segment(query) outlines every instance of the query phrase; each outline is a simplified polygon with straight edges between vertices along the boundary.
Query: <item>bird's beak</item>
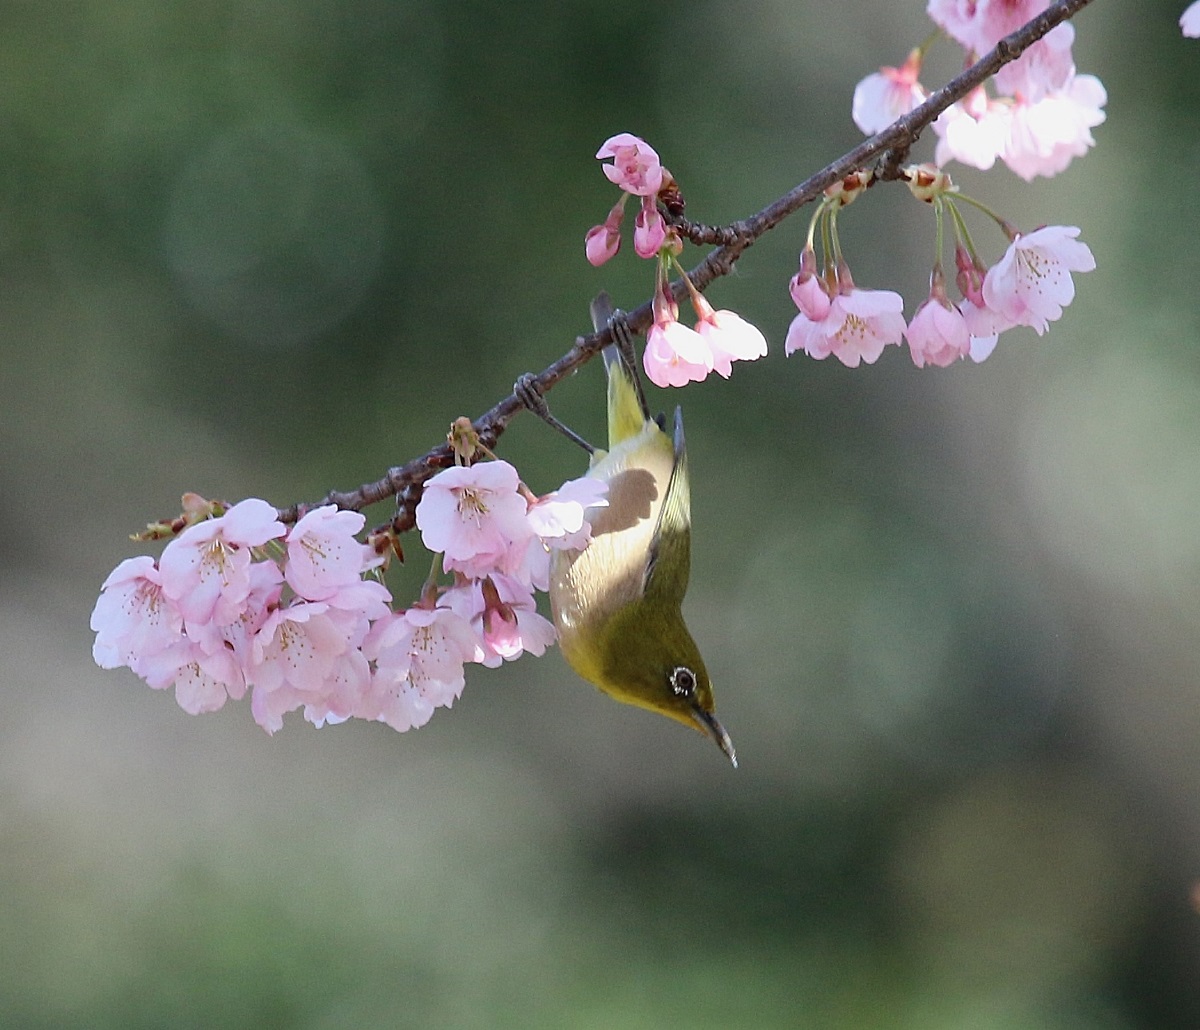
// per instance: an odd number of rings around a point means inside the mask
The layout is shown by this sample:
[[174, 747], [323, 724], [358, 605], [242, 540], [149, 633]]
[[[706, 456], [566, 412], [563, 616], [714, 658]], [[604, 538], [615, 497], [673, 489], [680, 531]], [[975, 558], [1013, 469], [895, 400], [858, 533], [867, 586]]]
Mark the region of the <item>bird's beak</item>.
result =
[[693, 709], [693, 716], [700, 729], [714, 740], [729, 760], [734, 768], [738, 768], [738, 763], [735, 750], [729, 735], [713, 714], [696, 705]]

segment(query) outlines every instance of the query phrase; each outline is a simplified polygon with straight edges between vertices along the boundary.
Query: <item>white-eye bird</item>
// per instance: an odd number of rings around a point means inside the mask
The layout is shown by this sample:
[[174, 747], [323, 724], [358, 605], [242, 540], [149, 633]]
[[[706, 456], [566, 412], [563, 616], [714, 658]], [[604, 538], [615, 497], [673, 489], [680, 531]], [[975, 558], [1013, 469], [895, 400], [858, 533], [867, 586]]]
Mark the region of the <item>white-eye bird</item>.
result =
[[606, 293], [592, 303], [592, 318], [597, 331], [610, 324], [623, 346], [610, 345], [603, 351], [607, 379], [609, 451], [594, 451], [587, 475], [608, 483], [608, 506], [588, 509], [592, 538], [584, 549], [554, 551], [548, 592], [563, 654], [576, 673], [614, 698], [668, 716], [713, 738], [736, 768], [737, 762], [732, 742], [714, 714], [713, 690], [705, 664], [680, 612], [689, 579], [691, 526], [689, 480], [681, 409], [676, 408], [672, 435], [649, 414], [632, 361], [633, 346], [623, 322], [614, 318]]

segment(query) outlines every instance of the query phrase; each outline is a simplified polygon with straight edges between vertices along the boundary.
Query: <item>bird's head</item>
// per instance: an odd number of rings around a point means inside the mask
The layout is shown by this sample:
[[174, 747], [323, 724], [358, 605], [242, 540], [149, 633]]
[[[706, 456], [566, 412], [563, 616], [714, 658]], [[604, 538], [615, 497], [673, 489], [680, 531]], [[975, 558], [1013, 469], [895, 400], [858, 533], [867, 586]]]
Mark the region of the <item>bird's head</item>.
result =
[[601, 688], [618, 700], [654, 711], [687, 725], [713, 739], [736, 768], [737, 762], [735, 750], [728, 734], [715, 716], [715, 701], [711, 681], [703, 659], [681, 616], [676, 613], [665, 619], [649, 616], [643, 611], [613, 626], [608, 638]]

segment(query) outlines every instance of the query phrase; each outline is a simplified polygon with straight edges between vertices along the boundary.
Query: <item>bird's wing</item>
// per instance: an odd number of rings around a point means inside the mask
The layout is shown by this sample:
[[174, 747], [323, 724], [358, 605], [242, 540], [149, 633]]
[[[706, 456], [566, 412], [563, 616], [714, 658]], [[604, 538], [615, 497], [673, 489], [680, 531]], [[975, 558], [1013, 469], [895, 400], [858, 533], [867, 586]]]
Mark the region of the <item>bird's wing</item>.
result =
[[663, 501], [652, 537], [643, 580], [643, 594], [652, 594], [681, 603], [687, 587], [690, 565], [690, 536], [691, 530], [690, 491], [685, 441], [681, 408], [677, 407], [675, 412], [673, 446], [673, 462]]

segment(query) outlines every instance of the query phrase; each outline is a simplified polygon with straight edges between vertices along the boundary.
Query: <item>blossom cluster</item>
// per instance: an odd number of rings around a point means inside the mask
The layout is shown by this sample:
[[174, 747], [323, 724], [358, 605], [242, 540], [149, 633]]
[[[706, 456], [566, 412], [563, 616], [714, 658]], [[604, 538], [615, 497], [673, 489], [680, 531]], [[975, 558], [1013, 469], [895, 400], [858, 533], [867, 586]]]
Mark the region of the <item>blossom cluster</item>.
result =
[[[1010, 240], [1006, 253], [990, 268], [981, 259], [953, 203], [959, 194], [947, 175], [927, 165], [905, 169], [913, 194], [935, 206], [938, 220], [938, 254], [931, 275], [930, 294], [907, 322], [903, 315], [904, 301], [896, 292], [857, 288], [841, 251], [833, 221], [837, 211], [869, 185], [870, 173], [860, 173], [831, 188], [814, 217], [798, 271], [788, 285], [799, 314], [793, 319], [785, 343], [785, 354], [801, 351], [819, 360], [832, 355], [849, 367], [877, 361], [885, 348], [906, 338], [914, 364], [944, 367], [966, 356], [979, 363], [993, 352], [1001, 332], [1026, 325], [1041, 335], [1075, 297], [1071, 273], [1095, 269], [1095, 259], [1074, 226], [1045, 226], [1024, 235], [997, 218]], [[963, 298], [956, 304], [948, 298], [940, 257], [943, 222], [948, 211], [954, 226], [956, 283]], [[824, 269], [819, 269], [813, 242], [816, 224], [824, 220], [833, 255]]]
[[[638, 136], [624, 132], [608, 138], [595, 155], [600, 160], [611, 158], [613, 163], [602, 165], [605, 176], [623, 192], [603, 223], [590, 229], [585, 237], [585, 254], [592, 264], [599, 267], [617, 254], [621, 245], [621, 225], [629, 196], [642, 198], [634, 229], [634, 248], [639, 257], [657, 259], [654, 301], [654, 319], [643, 354], [643, 366], [649, 379], [659, 387], [679, 386], [704, 380], [712, 371], [728, 379], [734, 360], [751, 360], [767, 355], [766, 339], [758, 329], [731, 310], [717, 310], [695, 289], [677, 260], [683, 244], [676, 232], [666, 224], [658, 207], [659, 198], [668, 197], [671, 204], [682, 206], [677, 183], [661, 163], [657, 152]], [[694, 330], [679, 321], [679, 307], [669, 287], [669, 275], [673, 267], [681, 274], [697, 318]]]
[[611, 158], [613, 163], [602, 166], [606, 177], [623, 191], [620, 198], [610, 211], [604, 222], [590, 229], [585, 236], [585, 253], [590, 263], [598, 268], [616, 255], [621, 246], [621, 230], [626, 204], [631, 195], [640, 197], [640, 204], [634, 227], [634, 249], [640, 258], [655, 258], [667, 243], [669, 234], [673, 242], [678, 239], [670, 231], [657, 206], [658, 197], [663, 188], [675, 185], [672, 176], [662, 165], [656, 151], [639, 137], [629, 133], [619, 133], [605, 141], [595, 155], [600, 160]]
[[534, 590], [547, 588], [551, 548], [585, 547], [591, 534], [585, 509], [605, 504], [606, 484], [592, 479], [573, 480], [544, 498], [532, 495], [506, 461], [445, 469], [428, 481], [416, 513], [423, 540], [453, 575], [452, 584], [439, 585], [433, 575], [416, 604], [393, 611], [391, 594], [378, 577], [383, 558], [356, 538], [366, 521], [361, 514], [324, 505], [307, 513], [289, 528], [266, 501], [251, 498], [227, 508], [210, 504], [210, 516], [186, 526], [166, 546], [157, 562], [147, 555], [126, 559], [107, 577], [91, 617], [95, 660], [103, 669], [127, 666], [155, 690], [174, 686], [177, 703], [191, 715], [215, 711], [250, 692], [252, 717], [270, 734], [281, 728], [284, 714], [303, 707], [305, 718], [316, 726], [358, 718], [385, 722], [399, 732], [425, 724], [437, 707], [450, 707], [464, 689], [466, 663], [494, 666], [528, 652], [539, 656], [555, 639], [554, 625], [537, 613]]
[[[1096, 76], [1077, 74], [1072, 55], [1075, 28], [1064, 22], [1027, 48], [1020, 57], [1001, 68], [994, 77], [994, 96], [982, 85], [943, 112], [932, 126], [939, 137], [934, 159], [940, 168], [953, 159], [980, 169], [990, 169], [998, 159], [1025, 180], [1058, 174], [1095, 144], [1090, 130], [1105, 120], [1106, 91]], [[929, 0], [927, 12], [940, 29], [964, 48], [968, 61], [989, 52], [999, 41], [1045, 10], [1050, 0]], [[868, 134], [877, 132], [925, 100], [929, 92], [918, 82], [924, 54], [918, 47], [899, 68], [885, 67], [861, 80], [854, 93], [852, 115], [856, 125]]]
[[757, 328], [730, 310], [717, 310], [685, 279], [697, 320], [695, 329], [689, 328], [678, 320], [678, 306], [670, 292], [664, 274], [656, 286], [653, 324], [648, 332], [643, 357], [643, 366], [649, 379], [660, 387], [682, 386], [689, 382], [703, 381], [713, 371], [725, 378], [730, 378], [733, 360], [752, 360], [767, 354], [766, 339]]

